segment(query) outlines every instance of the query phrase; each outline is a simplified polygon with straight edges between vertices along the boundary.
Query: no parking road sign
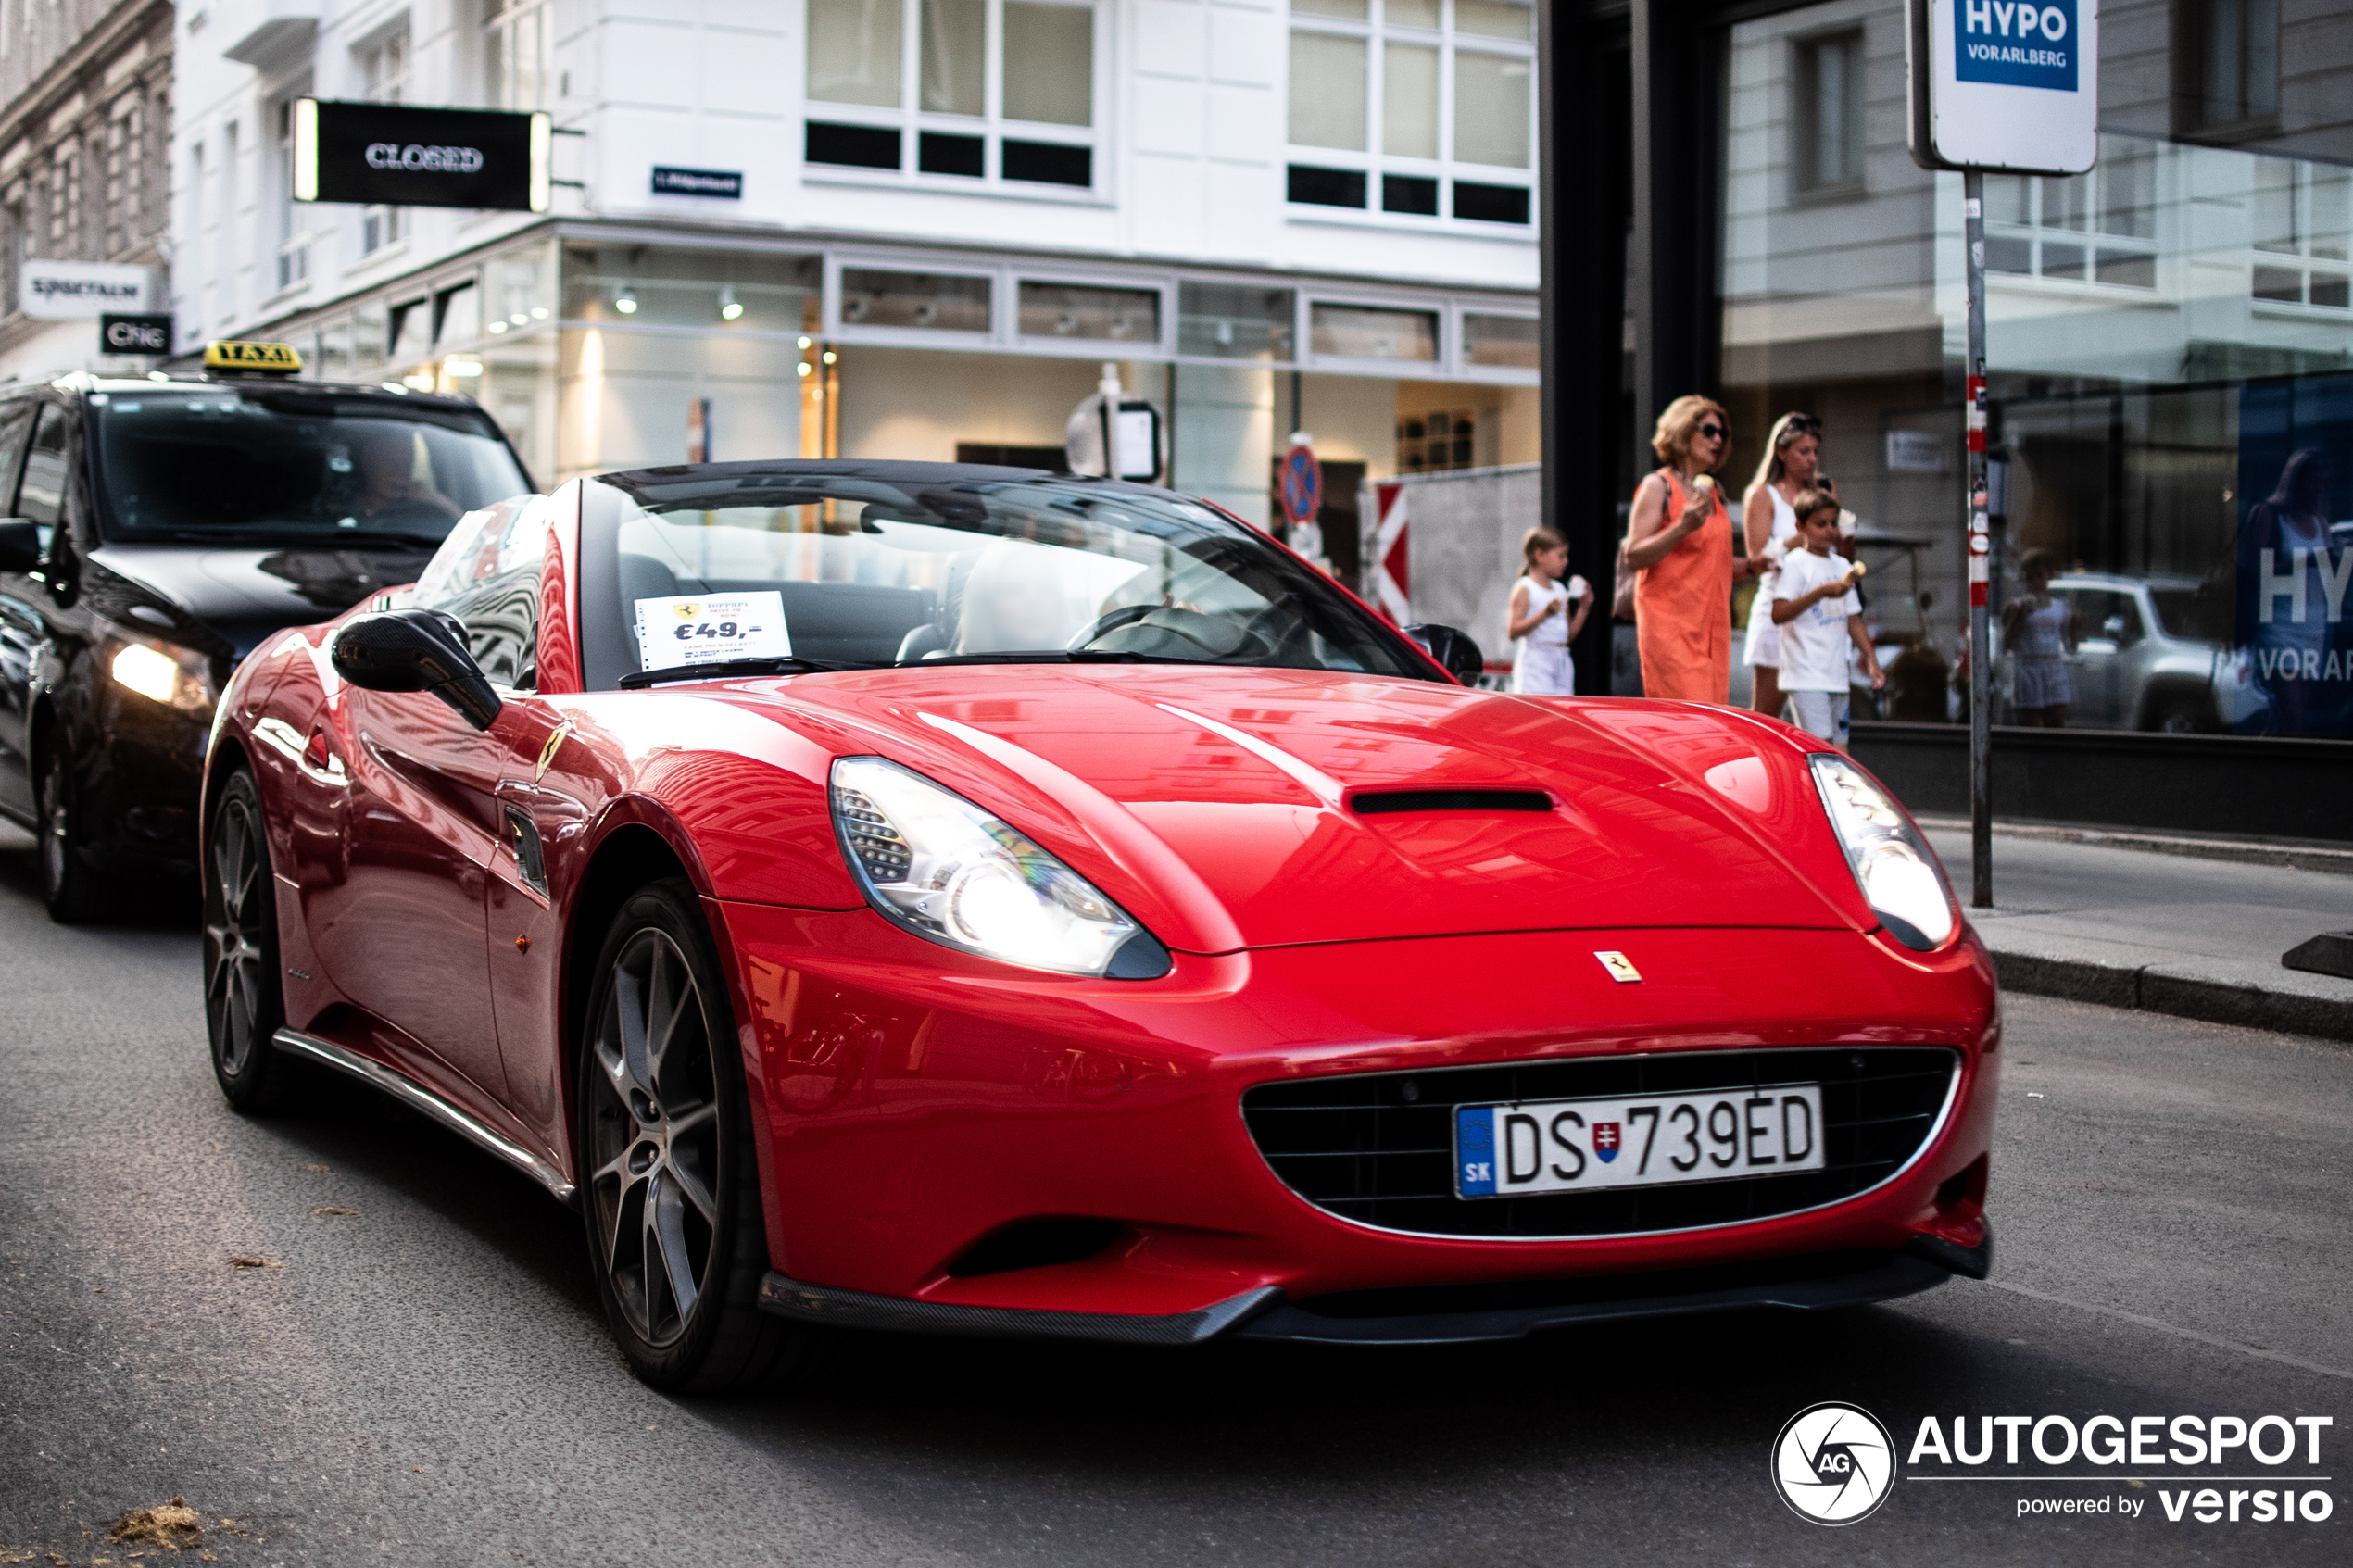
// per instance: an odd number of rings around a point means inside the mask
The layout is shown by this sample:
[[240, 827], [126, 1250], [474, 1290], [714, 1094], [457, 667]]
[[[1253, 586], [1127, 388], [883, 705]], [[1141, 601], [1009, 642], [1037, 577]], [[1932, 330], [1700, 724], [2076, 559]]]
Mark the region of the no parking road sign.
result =
[[1283, 461], [1281, 472], [1281, 498], [1286, 521], [1293, 528], [1315, 522], [1320, 510], [1322, 482], [1320, 466], [1308, 442], [1295, 437]]

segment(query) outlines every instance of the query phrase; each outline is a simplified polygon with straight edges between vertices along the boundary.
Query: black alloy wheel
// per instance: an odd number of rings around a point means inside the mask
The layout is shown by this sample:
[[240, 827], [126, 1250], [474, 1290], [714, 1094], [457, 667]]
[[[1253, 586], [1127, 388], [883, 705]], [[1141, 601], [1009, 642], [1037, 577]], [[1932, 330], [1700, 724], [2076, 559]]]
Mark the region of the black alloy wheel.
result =
[[85, 838], [71, 774], [60, 746], [49, 745], [42, 771], [38, 803], [40, 874], [44, 902], [53, 920], [60, 923], [82, 923], [106, 913], [107, 901], [83, 856]]
[[207, 832], [204, 874], [204, 938], [205, 1007], [212, 1065], [223, 1095], [241, 1112], [266, 1109], [287, 1073], [271, 1039], [285, 1017], [275, 921], [273, 881], [262, 811], [253, 777], [240, 768], [223, 784]]
[[691, 884], [675, 879], [647, 885], [624, 903], [603, 943], [579, 1057], [577, 1130], [588, 1242], [607, 1311], [621, 1348], [642, 1380], [667, 1390], [709, 1391], [804, 1381], [831, 1358], [832, 1336], [761, 1313], [756, 1300], [768, 1259], [761, 1198], [736, 1030], [722, 972]]

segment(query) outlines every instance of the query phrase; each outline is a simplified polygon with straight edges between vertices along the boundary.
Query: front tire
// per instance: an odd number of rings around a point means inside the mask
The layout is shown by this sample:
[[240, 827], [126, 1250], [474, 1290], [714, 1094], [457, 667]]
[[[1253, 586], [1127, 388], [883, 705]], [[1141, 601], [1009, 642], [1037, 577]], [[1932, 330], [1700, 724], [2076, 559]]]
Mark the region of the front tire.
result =
[[275, 890], [259, 795], [251, 774], [241, 769], [228, 775], [208, 825], [204, 863], [204, 957], [208, 1032], [216, 1080], [233, 1107], [246, 1113], [270, 1108], [288, 1072], [271, 1040], [285, 1020], [275, 918]]
[[82, 814], [67, 760], [54, 738], [41, 772], [40, 797], [36, 804], [40, 826], [39, 864], [44, 903], [53, 921], [64, 925], [94, 921], [107, 912], [107, 902], [85, 859], [86, 836]]
[[585, 1217], [593, 1266], [613, 1334], [638, 1377], [656, 1387], [678, 1391], [715, 1391], [805, 1381], [832, 1356], [831, 1336], [764, 1314], [756, 1301], [768, 1258], [760, 1185], [736, 1034], [724, 976], [692, 886], [677, 878], [648, 885], [624, 902], [601, 946], [578, 1060], [577, 1129]]

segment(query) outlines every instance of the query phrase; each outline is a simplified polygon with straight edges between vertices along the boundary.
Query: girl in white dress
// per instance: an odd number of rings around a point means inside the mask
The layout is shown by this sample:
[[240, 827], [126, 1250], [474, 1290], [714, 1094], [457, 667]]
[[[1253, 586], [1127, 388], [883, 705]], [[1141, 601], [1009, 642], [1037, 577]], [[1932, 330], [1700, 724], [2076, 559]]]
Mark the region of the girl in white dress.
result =
[[[1815, 482], [1818, 468], [1820, 421], [1811, 415], [1791, 411], [1777, 420], [1768, 435], [1766, 453], [1743, 499], [1743, 524], [1746, 552], [1751, 559], [1776, 562], [1793, 544], [1798, 521], [1790, 501]], [[1752, 602], [1743, 660], [1753, 670], [1753, 709], [1777, 716], [1784, 704], [1779, 679], [1779, 629], [1770, 615], [1776, 585], [1768, 566]]]
[[1527, 571], [1513, 585], [1507, 607], [1507, 635], [1516, 649], [1511, 690], [1519, 695], [1574, 695], [1574, 672], [1570, 644], [1582, 627], [1591, 608], [1592, 593], [1584, 579], [1575, 576], [1563, 583], [1569, 554], [1567, 544], [1554, 531], [1541, 528], [1529, 530], [1522, 544]]

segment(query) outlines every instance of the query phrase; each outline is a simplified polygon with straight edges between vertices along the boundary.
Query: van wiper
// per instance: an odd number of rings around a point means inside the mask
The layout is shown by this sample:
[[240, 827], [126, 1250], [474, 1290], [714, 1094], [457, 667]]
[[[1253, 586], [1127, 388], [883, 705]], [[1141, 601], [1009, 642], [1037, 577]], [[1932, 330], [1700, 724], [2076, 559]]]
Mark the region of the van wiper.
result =
[[817, 660], [793, 657], [749, 657], [683, 665], [623, 674], [618, 683], [624, 689], [637, 689], [663, 683], [705, 680], [735, 675], [810, 672], [837, 672], [875, 667], [865, 663]]

